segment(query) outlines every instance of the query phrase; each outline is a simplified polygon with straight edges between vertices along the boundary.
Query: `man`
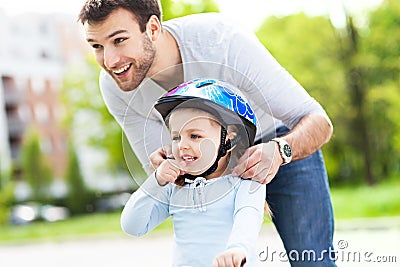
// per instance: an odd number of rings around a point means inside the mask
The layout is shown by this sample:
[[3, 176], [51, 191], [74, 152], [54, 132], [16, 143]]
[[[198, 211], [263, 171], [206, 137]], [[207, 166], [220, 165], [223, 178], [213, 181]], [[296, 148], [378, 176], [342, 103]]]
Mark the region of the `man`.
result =
[[[184, 81], [203, 77], [224, 80], [240, 89], [252, 103], [261, 130], [256, 133], [256, 145], [248, 149], [232, 173], [267, 185], [267, 199], [271, 207], [275, 224], [289, 255], [301, 255], [297, 257], [289, 257], [292, 266], [334, 266], [332, 251], [333, 217], [326, 171], [320, 149], [331, 137], [332, 125], [324, 110], [276, 61], [253, 35], [244, 31], [217, 14], [199, 14], [172, 20], [161, 24], [161, 11], [157, 0], [87, 0], [82, 9], [79, 18], [85, 28], [87, 42], [93, 47], [97, 62], [103, 67], [100, 77], [100, 87], [105, 102], [109, 110], [124, 130], [133, 149], [148, 173], [158, 166], [169, 154], [162, 141], [168, 132], [163, 128], [162, 119], [151, 108], [155, 100], [161, 95]], [[301, 257], [303, 251], [312, 251], [313, 257]]]

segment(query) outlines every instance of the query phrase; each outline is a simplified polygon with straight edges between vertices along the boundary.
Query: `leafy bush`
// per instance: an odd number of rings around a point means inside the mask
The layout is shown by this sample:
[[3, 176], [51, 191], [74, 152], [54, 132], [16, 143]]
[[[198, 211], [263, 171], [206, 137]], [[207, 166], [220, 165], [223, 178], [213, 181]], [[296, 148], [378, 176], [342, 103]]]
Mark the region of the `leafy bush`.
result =
[[40, 139], [38, 134], [32, 131], [27, 136], [24, 142], [22, 149], [22, 162], [21, 166], [22, 176], [23, 180], [27, 181], [31, 188], [32, 192], [31, 200], [34, 201], [45, 203], [49, 200], [49, 186], [51, 182], [52, 178], [52, 174], [51, 169], [41, 149], [40, 144]]
[[94, 198], [94, 194], [86, 186], [82, 175], [78, 157], [76, 151], [70, 145], [69, 153], [69, 157], [66, 174], [66, 181], [68, 190], [68, 194], [66, 200], [66, 205], [70, 210], [72, 214], [80, 214], [89, 212], [93, 210], [92, 205]]
[[7, 224], [10, 212], [10, 210], [13, 204], [14, 200], [14, 183], [10, 182], [5, 183], [0, 189], [0, 225], [2, 225]]

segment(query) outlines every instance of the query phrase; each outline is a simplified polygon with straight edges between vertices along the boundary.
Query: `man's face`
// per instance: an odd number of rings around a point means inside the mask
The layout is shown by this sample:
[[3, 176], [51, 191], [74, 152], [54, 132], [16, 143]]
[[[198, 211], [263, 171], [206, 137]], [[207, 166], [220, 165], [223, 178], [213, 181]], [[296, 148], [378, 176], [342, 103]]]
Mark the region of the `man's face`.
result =
[[141, 32], [138, 24], [133, 14], [125, 9], [119, 9], [114, 11], [103, 21], [95, 24], [85, 23], [86, 38], [88, 42], [92, 47], [94, 51], [96, 59], [100, 66], [110, 74], [117, 83], [121, 90], [125, 91], [129, 91], [137, 88], [146, 76], [154, 60], [155, 54], [155, 47], [146, 32]]

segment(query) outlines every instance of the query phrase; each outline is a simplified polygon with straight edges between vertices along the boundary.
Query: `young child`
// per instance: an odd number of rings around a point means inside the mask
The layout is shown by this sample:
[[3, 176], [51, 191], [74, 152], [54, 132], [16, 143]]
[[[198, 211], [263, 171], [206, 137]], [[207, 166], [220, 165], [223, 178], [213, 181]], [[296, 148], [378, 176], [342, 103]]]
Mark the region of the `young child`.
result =
[[170, 216], [174, 224], [175, 240], [173, 266], [213, 267], [230, 266], [257, 266], [258, 259], [256, 251], [256, 243], [263, 219], [264, 213], [265, 186], [255, 182], [232, 176], [230, 172], [246, 148], [253, 144], [256, 131], [256, 118], [250, 106], [243, 96], [222, 81], [206, 79], [197, 79], [186, 83], [182, 84], [159, 99], [155, 105], [156, 110], [161, 114], [171, 135], [172, 156], [167, 158], [131, 197], [124, 208], [121, 217], [121, 224], [124, 231], [130, 235], [139, 236], [146, 234]]

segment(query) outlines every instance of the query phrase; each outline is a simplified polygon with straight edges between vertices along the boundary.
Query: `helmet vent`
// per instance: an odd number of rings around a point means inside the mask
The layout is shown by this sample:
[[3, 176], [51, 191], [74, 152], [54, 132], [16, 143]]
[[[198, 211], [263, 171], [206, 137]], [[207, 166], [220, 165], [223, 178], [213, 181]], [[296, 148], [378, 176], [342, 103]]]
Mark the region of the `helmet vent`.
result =
[[206, 80], [202, 81], [197, 84], [196, 83], [196, 88], [200, 88], [211, 85], [215, 83], [215, 81], [211, 80]]

